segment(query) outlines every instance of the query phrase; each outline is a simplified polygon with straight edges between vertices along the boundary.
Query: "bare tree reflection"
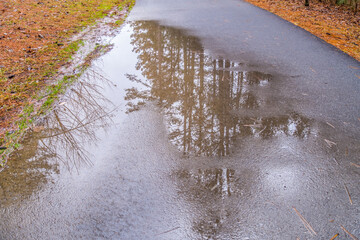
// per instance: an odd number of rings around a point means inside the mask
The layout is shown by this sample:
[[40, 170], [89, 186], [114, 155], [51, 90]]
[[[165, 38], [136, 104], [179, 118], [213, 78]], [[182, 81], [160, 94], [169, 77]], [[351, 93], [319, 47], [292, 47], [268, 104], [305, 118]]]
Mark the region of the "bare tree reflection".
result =
[[233, 169], [223, 168], [221, 169], [200, 169], [196, 172], [188, 171], [182, 171], [183, 178], [191, 178], [195, 183], [192, 193], [197, 192], [196, 197], [201, 196], [207, 198], [199, 201], [202, 203], [209, 203], [209, 201], [216, 199], [217, 207], [214, 207], [210, 204], [202, 204], [203, 209], [206, 209], [206, 215], [202, 218], [195, 220], [193, 227], [195, 231], [199, 233], [202, 239], [210, 239], [214, 237], [231, 214], [234, 209], [227, 209], [222, 203], [226, 197], [230, 196], [235, 189], [233, 189], [234, 181], [234, 175], [235, 171]]
[[[262, 89], [269, 88], [273, 79], [272, 75], [259, 72], [239, 71], [241, 64], [224, 59], [214, 59], [206, 54], [197, 38], [185, 34], [180, 30], [173, 28], [161, 26], [155, 22], [147, 21], [133, 22], [132, 43], [134, 47], [133, 51], [138, 53], [137, 69], [141, 71], [146, 80], [134, 75], [126, 75], [129, 80], [141, 84], [140, 88], [127, 89], [128, 113], [137, 110], [149, 99], [157, 99], [164, 108], [170, 135], [170, 139], [182, 152], [208, 156], [216, 155], [221, 156], [229, 155], [231, 147], [238, 137], [252, 136], [266, 138], [282, 134], [302, 138], [306, 137], [310, 132], [310, 120], [296, 113], [290, 113], [274, 116], [263, 116], [262, 112], [268, 100], [263, 96], [258, 94]], [[256, 116], [251, 118], [241, 112], [257, 112]]]
[[51, 113], [45, 117], [30, 131], [23, 144], [23, 149], [14, 153], [8, 163], [11, 171], [2, 171], [0, 185], [0, 203], [3, 205], [13, 203], [28, 197], [51, 179], [50, 177], [52, 173], [58, 173], [60, 170], [59, 163], [61, 162], [69, 170], [77, 169], [84, 164], [91, 165], [91, 154], [85, 150], [85, 145], [95, 143], [97, 139], [95, 131], [100, 128], [106, 128], [111, 122], [110, 117], [112, 113], [116, 108], [104, 95], [102, 89], [107, 84], [112, 84], [106, 78], [102, 76], [100, 68], [91, 67], [71, 88]]
[[[214, 169], [199, 169], [195, 171], [191, 170], [182, 170], [177, 173], [178, 177], [187, 181], [193, 181], [192, 185], [196, 187], [196, 191], [208, 191], [222, 199], [226, 198], [227, 196], [231, 196], [235, 190], [232, 185], [234, 184], [234, 178], [235, 170], [227, 168], [216, 168]], [[195, 193], [197, 199], [198, 193]]]
[[40, 143], [38, 150], [43, 153], [51, 153], [59, 160], [63, 162], [70, 169], [77, 168], [82, 164], [91, 164], [89, 154], [82, 145], [89, 142], [96, 143], [97, 137], [94, 131], [99, 128], [104, 128], [109, 125], [110, 116], [116, 107], [103, 95], [102, 91], [104, 84], [112, 84], [101, 74], [101, 70], [93, 67], [85, 73], [79, 81], [69, 91], [64, 102], [63, 102], [54, 110], [52, 115], [44, 120], [43, 124], [46, 131], [42, 131], [42, 135], [39, 139]]
[[196, 209], [201, 209], [200, 216], [194, 217], [193, 222], [193, 230], [201, 236], [200, 239], [215, 239], [227, 227], [235, 222], [235, 218], [239, 217], [239, 213], [241, 210], [240, 206], [244, 192], [248, 192], [248, 189], [252, 183], [248, 180], [256, 181], [252, 172], [250, 171], [245, 171], [237, 174], [233, 168], [223, 168], [197, 169], [187, 170], [189, 169], [184, 169], [176, 172], [177, 179], [179, 179], [180, 192], [184, 195], [186, 199], [196, 205]]

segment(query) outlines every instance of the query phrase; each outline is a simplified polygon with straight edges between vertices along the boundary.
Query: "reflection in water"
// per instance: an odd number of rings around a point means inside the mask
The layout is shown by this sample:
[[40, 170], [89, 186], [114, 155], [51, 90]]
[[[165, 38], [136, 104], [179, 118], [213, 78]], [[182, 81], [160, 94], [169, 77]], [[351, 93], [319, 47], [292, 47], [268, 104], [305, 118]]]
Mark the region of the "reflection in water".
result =
[[48, 176], [52, 173], [59, 173], [59, 169], [56, 163], [48, 161], [48, 159], [54, 157], [51, 153], [44, 155], [37, 155], [36, 152], [39, 142], [36, 138], [29, 137], [25, 140], [27, 144], [26, 148], [22, 149], [11, 156], [11, 160], [8, 163], [9, 170], [2, 171], [0, 175], [0, 204], [3, 209], [9, 204], [14, 204], [30, 196], [33, 192], [38, 190], [49, 181]]
[[91, 164], [89, 154], [84, 146], [96, 140], [95, 130], [100, 127], [105, 127], [109, 122], [111, 111], [105, 107], [107, 105], [114, 108], [111, 103], [102, 93], [102, 88], [99, 82], [100, 79], [103, 85], [107, 80], [100, 75], [98, 69], [95, 71], [93, 67], [92, 70], [88, 70], [76, 84], [71, 87], [62, 102], [47, 116], [32, 129], [24, 141], [24, 148], [14, 153], [8, 163], [9, 170], [1, 171], [0, 178], [0, 204], [3, 206], [7, 204], [13, 204], [30, 196], [34, 191], [38, 190], [51, 179], [51, 174], [60, 172], [59, 160], [65, 165], [68, 170], [76, 169], [82, 164]]
[[99, 128], [103, 128], [109, 125], [109, 117], [112, 112], [106, 106], [114, 107], [110, 101], [102, 94], [102, 88], [97, 82], [102, 79], [101, 84], [106, 84], [108, 80], [100, 74], [101, 70], [92, 68], [94, 69], [89, 70], [83, 75], [83, 79], [76, 83], [69, 91], [65, 102], [60, 103], [60, 106], [53, 111], [53, 116], [46, 118], [42, 123], [45, 130], [39, 138], [41, 145], [38, 151], [45, 153], [52, 153], [57, 159], [61, 161], [70, 169], [77, 168], [82, 164], [92, 164], [89, 158], [89, 154], [85, 149], [83, 145], [90, 142], [93, 143], [98, 139], [94, 131]]
[[[136, 111], [147, 99], [156, 99], [163, 105], [170, 134], [170, 139], [182, 152], [208, 156], [224, 156], [230, 154], [230, 149], [237, 137], [252, 136], [266, 138], [282, 134], [304, 138], [310, 133], [310, 120], [296, 113], [285, 114], [278, 116], [262, 116], [260, 112], [267, 107], [268, 101], [265, 97], [257, 93], [264, 89], [269, 89], [273, 80], [272, 75], [259, 72], [240, 71], [242, 64], [223, 59], [215, 59], [205, 53], [198, 39], [194, 37], [185, 35], [182, 31], [174, 28], [160, 26], [156, 22], [146, 21], [132, 23], [133, 31], [132, 37], [133, 51], [138, 54], [137, 69], [142, 71], [146, 81], [135, 75], [126, 75], [129, 80], [142, 84], [144, 89], [127, 88], [128, 112]], [[259, 111], [259, 116], [252, 117], [239, 115], [245, 111]]]
[[241, 201], [242, 194], [246, 187], [246, 182], [252, 178], [250, 170], [239, 175], [234, 175], [236, 174], [234, 169], [224, 168], [212, 168], [211, 169], [181, 170], [175, 173], [180, 181], [180, 192], [184, 194], [188, 199], [190, 201], [195, 203], [200, 211], [199, 212], [200, 216], [193, 219], [193, 230], [201, 235], [201, 239], [216, 239], [216, 236], [227, 226], [233, 223], [234, 218], [238, 217], [239, 212], [238, 205]]
[[231, 196], [233, 190], [231, 186], [234, 179], [234, 175], [235, 171], [233, 169], [224, 168], [220, 169], [199, 169], [195, 172], [187, 170], [183, 170], [178, 172], [177, 174], [180, 179], [190, 179], [195, 182], [196, 187], [202, 191], [207, 190], [205, 191], [210, 191], [214, 194], [220, 196], [223, 200], [227, 196]]

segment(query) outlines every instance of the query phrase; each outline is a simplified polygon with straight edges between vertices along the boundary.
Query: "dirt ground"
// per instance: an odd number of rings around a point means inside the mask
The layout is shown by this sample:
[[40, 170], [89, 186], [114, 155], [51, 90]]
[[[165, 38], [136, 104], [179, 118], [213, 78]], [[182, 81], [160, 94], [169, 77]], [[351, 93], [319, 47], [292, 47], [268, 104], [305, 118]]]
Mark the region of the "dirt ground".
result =
[[130, 0], [80, 0], [76, 1], [60, 0], [13, 0], [13, 1], [0, 1], [0, 147], [8, 145], [4, 140], [5, 135], [15, 131], [20, 127], [18, 121], [22, 112], [31, 104], [39, 100], [39, 92], [43, 90], [47, 84], [47, 80], [54, 78], [59, 68], [67, 64], [80, 45], [82, 41], [74, 42], [69, 41], [70, 37], [90, 25], [94, 24], [97, 19], [105, 17], [109, 12], [115, 8], [119, 10], [134, 2]]
[[351, 56], [360, 61], [360, 15], [359, 11], [355, 14], [348, 6], [340, 6], [328, 3], [324, 1], [310, 1], [310, 6], [306, 7], [304, 5], [304, 0], [289, 0], [285, 1], [271, 0], [245, 0], [259, 7], [269, 11], [294, 24], [308, 31]]

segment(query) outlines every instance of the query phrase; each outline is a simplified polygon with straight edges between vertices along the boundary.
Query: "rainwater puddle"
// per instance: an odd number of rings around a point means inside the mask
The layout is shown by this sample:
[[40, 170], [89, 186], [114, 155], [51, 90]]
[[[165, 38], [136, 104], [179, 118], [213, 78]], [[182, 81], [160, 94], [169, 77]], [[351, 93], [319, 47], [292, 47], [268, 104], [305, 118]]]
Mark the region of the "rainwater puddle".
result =
[[310, 134], [311, 120], [297, 113], [290, 111], [279, 112], [279, 108], [272, 113], [272, 109], [277, 108], [277, 103], [271, 97], [272, 85], [275, 77], [269, 74], [256, 71], [245, 71], [243, 64], [220, 58], [214, 58], [203, 49], [199, 39], [185, 34], [182, 30], [161, 26], [155, 22], [148, 21], [131, 23], [133, 30], [131, 37], [134, 52], [138, 53], [137, 69], [141, 71], [141, 75], [126, 74], [129, 80], [143, 85], [141, 89], [135, 87], [126, 89], [127, 111], [131, 112], [139, 109], [147, 100], [157, 100], [162, 106], [168, 128], [170, 141], [175, 145], [185, 154], [192, 154], [196, 156], [225, 156], [230, 154], [233, 145], [237, 138], [252, 137], [267, 138], [281, 135], [305, 138]]
[[[72, 86], [54, 108], [50, 115], [40, 120], [29, 133], [24, 142], [22, 149], [14, 153], [5, 172], [1, 172], [1, 202], [3, 206], [28, 199], [35, 193], [63, 176], [66, 172], [78, 174], [81, 169], [99, 167], [100, 157], [113, 139], [111, 132], [121, 124], [126, 116], [142, 108], [147, 102], [157, 102], [161, 107], [168, 133], [168, 140], [184, 154], [191, 156], [231, 156], [232, 148], [238, 139], [254, 138], [265, 139], [281, 136], [286, 137], [307, 138], [311, 132], [311, 120], [292, 111], [280, 112], [274, 109], [274, 100], [268, 98], [276, 78], [269, 74], [256, 71], [246, 71], [244, 64], [213, 56], [203, 48], [199, 39], [189, 35], [183, 30], [163, 26], [151, 21], [136, 21], [124, 26], [121, 34], [111, 40], [114, 48], [111, 52], [97, 60], [78, 82]], [[203, 179], [196, 186], [225, 197], [237, 190], [229, 188], [235, 170], [218, 168], [210, 169], [204, 168], [196, 176], [189, 172], [182, 172], [179, 177], [183, 180], [185, 175], [194, 179]]]
[[[328, 158], [334, 153], [340, 154], [340, 145], [327, 147], [326, 142], [317, 140], [321, 128], [330, 127], [323, 123], [319, 123], [293, 110], [291, 99], [284, 98], [277, 92], [284, 78], [256, 70], [243, 63], [216, 56], [202, 47], [201, 41], [182, 30], [164, 26], [152, 21], [137, 21], [126, 24], [119, 35], [110, 40], [113, 50], [96, 60], [78, 82], [71, 87], [49, 115], [37, 123], [24, 141], [23, 148], [12, 155], [7, 168], [0, 175], [0, 196], [1, 210], [0, 238], [9, 239], [75, 239], [96, 237], [110, 239], [247, 239], [243, 236], [256, 236], [252, 239], [265, 239], [269, 236], [283, 236], [280, 225], [289, 230], [286, 236], [294, 237], [293, 232], [305, 232], [301, 224], [288, 206], [293, 204], [309, 216], [316, 210], [316, 215], [326, 220], [325, 228], [329, 226], [327, 209], [335, 209], [344, 199], [340, 197], [343, 185], [339, 186], [339, 171], [333, 167], [334, 162]], [[356, 216], [351, 209], [343, 206], [331, 214], [346, 212], [345, 216]], [[330, 204], [328, 192], [335, 192]], [[347, 180], [350, 187], [353, 180]], [[313, 202], [321, 203], [314, 207]]]

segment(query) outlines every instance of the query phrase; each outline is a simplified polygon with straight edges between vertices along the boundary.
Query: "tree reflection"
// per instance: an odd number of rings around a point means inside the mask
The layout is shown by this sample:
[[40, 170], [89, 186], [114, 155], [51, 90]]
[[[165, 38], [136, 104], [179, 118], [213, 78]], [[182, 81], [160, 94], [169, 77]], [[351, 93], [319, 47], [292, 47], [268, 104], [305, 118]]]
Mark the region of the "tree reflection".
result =
[[194, 231], [199, 234], [201, 239], [217, 239], [216, 237], [232, 224], [234, 223], [236, 218], [238, 218], [241, 210], [239, 206], [242, 201], [243, 194], [248, 191], [249, 186], [256, 182], [252, 171], [246, 170], [241, 172], [237, 172], [232, 168], [222, 168], [194, 169], [191, 170], [185, 169], [174, 172], [179, 180], [179, 190], [185, 197], [189, 201], [196, 205], [196, 209], [200, 210], [199, 215], [194, 217], [192, 226]]
[[0, 202], [2, 206], [9, 204], [13, 204], [17, 201], [22, 200], [30, 196], [34, 191], [38, 190], [50, 180], [53, 173], [59, 173], [60, 169], [59, 165], [60, 161], [68, 170], [78, 169], [83, 164], [91, 164], [90, 153], [84, 150], [86, 144], [94, 143], [97, 139], [95, 132], [96, 129], [106, 127], [110, 122], [110, 116], [115, 108], [109, 100], [103, 95], [102, 90], [108, 80], [101, 75], [101, 69], [91, 68], [81, 78], [77, 83], [73, 85], [66, 95], [53, 110], [50, 115], [45, 117], [34, 126], [29, 132], [23, 143], [24, 148], [14, 153], [11, 157], [8, 163], [9, 169], [1, 172], [0, 187]]
[[273, 76], [259, 72], [239, 71], [241, 64], [224, 59], [215, 59], [205, 53], [198, 39], [185, 34], [180, 30], [173, 28], [161, 26], [155, 22], [149, 21], [132, 22], [133, 31], [132, 38], [133, 49], [138, 55], [137, 69], [141, 71], [146, 81], [135, 75], [127, 75], [127, 79], [144, 85], [141, 89], [132, 88], [127, 90], [128, 112], [136, 111], [147, 99], [157, 99], [164, 108], [170, 135], [170, 139], [182, 152], [208, 156], [224, 156], [230, 154], [230, 149], [237, 137], [253, 136], [267, 138], [281, 134], [303, 138], [310, 134], [310, 120], [296, 113], [285, 114], [278, 116], [259, 116], [251, 118], [239, 114], [240, 110], [263, 110], [266, 100], [256, 95], [261, 89], [270, 87]]
[[225, 198], [231, 196], [234, 191], [238, 191], [234, 178], [235, 170], [226, 168], [217, 168], [213, 169], [199, 169], [195, 171], [189, 170], [184, 170], [177, 172], [178, 178], [182, 180], [183, 182], [182, 186], [186, 186], [184, 191], [191, 191], [187, 195], [194, 198], [198, 202], [201, 204], [201, 209], [205, 210], [206, 214], [198, 220], [194, 219], [193, 229], [200, 234], [202, 239], [211, 239], [218, 234], [217, 233], [225, 222], [232, 216], [236, 209], [229, 209], [226, 203], [225, 205], [224, 202]]
[[101, 70], [92, 68], [83, 75], [81, 80], [74, 85], [67, 94], [65, 101], [61, 103], [53, 112], [51, 116], [44, 119], [42, 123], [44, 129], [38, 139], [41, 143], [37, 150], [42, 154], [52, 153], [57, 159], [61, 161], [70, 169], [77, 168], [82, 164], [91, 164], [89, 157], [89, 153], [85, 151], [84, 144], [90, 143], [95, 143], [97, 139], [95, 132], [98, 128], [104, 128], [109, 125], [110, 116], [115, 108], [102, 92], [102, 85], [108, 83], [108, 80], [101, 74]]

